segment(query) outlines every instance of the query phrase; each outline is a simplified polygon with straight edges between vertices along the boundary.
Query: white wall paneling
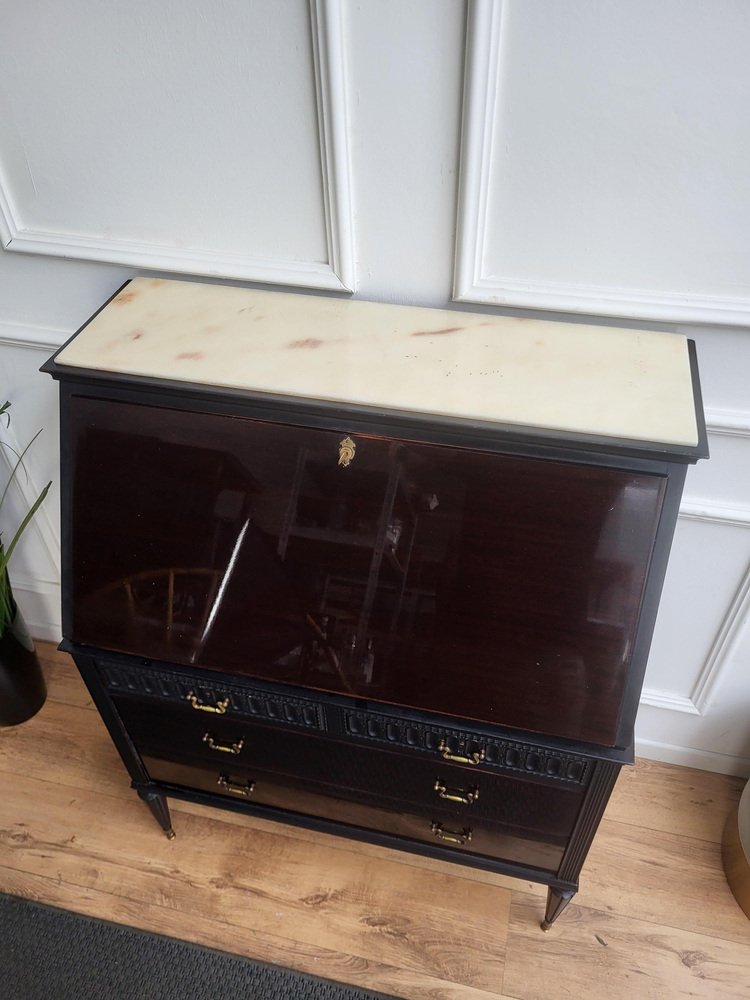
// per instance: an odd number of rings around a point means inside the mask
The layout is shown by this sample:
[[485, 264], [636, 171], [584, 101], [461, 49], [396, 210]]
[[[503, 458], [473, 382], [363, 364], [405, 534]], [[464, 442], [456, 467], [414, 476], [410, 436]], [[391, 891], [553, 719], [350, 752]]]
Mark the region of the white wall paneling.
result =
[[[650, 707], [658, 704], [646, 687], [638, 730], [648, 735], [642, 752], [662, 759], [750, 775], [750, 632], [748, 625], [750, 608], [750, 412], [710, 407], [706, 409], [711, 459], [689, 471], [686, 495], [680, 510], [680, 529], [693, 528], [693, 538], [686, 551], [690, 560], [679, 564], [665, 591], [664, 621], [656, 638], [646, 681], [670, 687], [676, 703], [662, 707], [677, 709], [682, 689], [675, 680], [675, 669], [682, 669], [682, 679], [688, 686], [681, 710], [701, 716], [691, 722], [666, 712], [653, 719]], [[671, 681], [663, 681], [665, 672], [671, 675]], [[715, 755], [722, 745], [726, 752]], [[743, 364], [735, 351], [736, 363]]]
[[[740, 561], [747, 555], [748, 561], [736, 590], [731, 589], [732, 571], [737, 569], [723, 561], [713, 572], [720, 577], [717, 607], [711, 607], [709, 602], [702, 601], [701, 614], [695, 618], [685, 637], [682, 656], [676, 653], [672, 632], [664, 637], [657, 633], [650, 669], [652, 675], [659, 672], [659, 659], [678, 669], [683, 690], [667, 689], [646, 684], [642, 693], [641, 704], [697, 715], [704, 714], [730, 655], [741, 637], [745, 621], [750, 613], [750, 536], [746, 545], [736, 545]], [[750, 529], [750, 511], [736, 512], [734, 517], [723, 517], [723, 508], [704, 508], [686, 504], [680, 512], [681, 519], [705, 522], [714, 526], [721, 525]], [[712, 632], [712, 625], [717, 629], [704, 658], [696, 657], [705, 640], [705, 631]], [[705, 544], [709, 555], [722, 548], [714, 538]], [[667, 591], [665, 607], [669, 607], [670, 594], [677, 595], [677, 584]], [[694, 558], [698, 544], [690, 543], [686, 551]], [[707, 586], [707, 575], [701, 575], [702, 586]], [[728, 593], [723, 590], [722, 584], [729, 587]], [[681, 556], [678, 548], [676, 562]]]
[[41, 342], [50, 337], [50, 331], [28, 328], [17, 331], [18, 337], [9, 338], [10, 324], [0, 324], [0, 362], [4, 379], [0, 394], [11, 401], [10, 426], [0, 426], [0, 482], [3, 488], [19, 454], [38, 430], [42, 432], [28, 450], [4, 501], [2, 530], [6, 544], [47, 481], [53, 479], [53, 487], [22, 536], [11, 560], [10, 573], [14, 592], [32, 634], [41, 638], [56, 640], [60, 637], [60, 605], [59, 556], [60, 549], [58, 467], [58, 426], [56, 396], [40, 378], [37, 369], [50, 353], [49, 345]]
[[31, 635], [36, 639], [58, 643], [61, 633], [60, 592], [60, 584], [52, 581], [45, 581], [36, 576], [28, 577], [23, 574], [14, 573], [12, 583], [14, 597], [24, 616], [24, 620]]
[[712, 460], [689, 472], [686, 495], [681, 510], [639, 711], [637, 748], [640, 753], [681, 764], [750, 775], [750, 686], [747, 667], [750, 657], [750, 483], [745, 481], [750, 463], [750, 414], [740, 411], [709, 409], [707, 415]]
[[352, 154], [359, 292], [365, 299], [440, 307], [449, 304], [455, 239], [458, 139], [460, 130], [466, 12], [462, 0], [378, 0], [373, 3], [349, 3], [346, 11], [348, 92], [350, 96]]
[[741, 410], [718, 409], [704, 406], [705, 417], [709, 430], [712, 434], [732, 437], [734, 436], [750, 438], [750, 411]]
[[49, 355], [67, 339], [73, 331], [68, 332], [59, 328], [49, 328], [34, 324], [0, 321], [0, 346], [5, 345], [13, 347], [25, 347], [39, 350], [45, 352], [45, 357]]
[[635, 744], [637, 756], [691, 768], [746, 777], [750, 777], [750, 757], [742, 757], [735, 754], [714, 752], [691, 746], [688, 741], [683, 744], [678, 741], [683, 737], [677, 736], [677, 743], [670, 743], [660, 740], [641, 738], [637, 736]]
[[353, 212], [350, 171], [349, 138], [344, 38], [342, 16], [342, 0], [309, 0], [313, 20], [312, 43], [315, 69], [317, 110], [320, 136], [324, 207], [329, 266], [344, 290], [353, 291], [356, 287]]
[[743, 638], [744, 631], [750, 611], [750, 561], [738, 589], [728, 608], [712, 647], [691, 693], [691, 700], [699, 714], [704, 714], [710, 706], [713, 695], [721, 680], [722, 672], [726, 670], [731, 657], [736, 653]]
[[619, 5], [592, 0], [553, 5], [541, 0], [473, 0], [468, 39], [454, 297], [461, 301], [656, 320], [746, 324], [750, 321], [750, 259], [744, 234], [750, 229], [750, 190], [746, 183], [746, 165], [750, 149], [750, 63], [745, 59], [750, 32], [750, 7], [730, 1], [685, 3], [670, 0], [654, 5], [644, 0]]
[[4, 64], [0, 90], [0, 234], [6, 249], [122, 264], [129, 266], [345, 291], [354, 289], [355, 280], [342, 0], [279, 0], [271, 18], [265, 4], [229, 0], [187, 5], [175, 0], [156, 5], [144, 1], [104, 7], [92, 0], [76, 0], [61, 6], [49, 0], [7, 11], [0, 37], [0, 58]]
[[687, 477], [685, 503], [696, 509], [715, 510], [721, 520], [736, 520], [743, 521], [750, 506], [750, 430], [743, 429], [743, 423], [750, 422], [750, 413], [744, 414], [738, 412], [721, 414], [721, 423], [717, 422], [715, 412], [709, 411], [707, 415], [709, 436], [710, 459], [690, 469]]

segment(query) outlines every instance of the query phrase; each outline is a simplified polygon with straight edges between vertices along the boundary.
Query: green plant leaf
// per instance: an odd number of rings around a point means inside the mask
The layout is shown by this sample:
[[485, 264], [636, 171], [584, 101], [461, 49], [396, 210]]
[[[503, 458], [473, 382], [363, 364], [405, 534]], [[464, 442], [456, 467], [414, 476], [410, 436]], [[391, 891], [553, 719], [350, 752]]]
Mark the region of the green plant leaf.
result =
[[6, 548], [0, 544], [0, 573], [5, 572], [8, 563], [16, 545], [26, 527], [44, 500], [52, 484], [51, 480], [43, 489], [17, 529], [10, 543]]
[[0, 512], [1, 510], [7, 493], [10, 486], [17, 474], [19, 468], [26, 468], [23, 464], [23, 459], [29, 449], [41, 432], [41, 428], [32, 438], [20, 454], [14, 465], [10, 475], [0, 498]]
[[[9, 545], [5, 546], [2, 540], [2, 534], [0, 530], [0, 636], [3, 635], [12, 622], [15, 611], [15, 605], [8, 573], [8, 564], [19, 539], [46, 497], [51, 485], [51, 481], [44, 488], [31, 506], [12, 537]], [[29, 476], [24, 464], [24, 456], [41, 432], [40, 429], [32, 438], [20, 454], [11, 446], [5, 442], [0, 443], [17, 457], [0, 497], [0, 512], [11, 484], [18, 474], [19, 468], [23, 468], [28, 482]], [[7, 427], [10, 422], [9, 408], [11, 404], [7, 401], [0, 406], [0, 418], [5, 417]]]

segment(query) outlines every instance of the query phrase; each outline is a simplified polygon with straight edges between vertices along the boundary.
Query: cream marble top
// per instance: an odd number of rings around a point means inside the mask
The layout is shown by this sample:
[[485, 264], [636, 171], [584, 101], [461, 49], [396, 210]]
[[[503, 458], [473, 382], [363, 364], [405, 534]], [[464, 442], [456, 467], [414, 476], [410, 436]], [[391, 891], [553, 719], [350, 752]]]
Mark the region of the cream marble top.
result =
[[60, 365], [433, 414], [685, 446], [698, 445], [687, 341], [679, 335], [400, 306], [169, 280], [135, 278], [55, 358]]

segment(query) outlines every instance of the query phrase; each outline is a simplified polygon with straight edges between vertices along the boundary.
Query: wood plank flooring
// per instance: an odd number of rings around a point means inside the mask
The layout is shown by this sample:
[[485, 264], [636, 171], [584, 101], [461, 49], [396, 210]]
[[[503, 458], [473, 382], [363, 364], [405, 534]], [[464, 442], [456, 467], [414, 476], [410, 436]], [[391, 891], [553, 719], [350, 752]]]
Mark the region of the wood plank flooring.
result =
[[128, 778], [69, 658], [40, 643], [51, 692], [41, 714], [24, 725], [0, 731], [0, 890], [413, 1000], [602, 1000], [670, 1000], [678, 998], [747, 998], [750, 994], [750, 925], [729, 891], [721, 866], [720, 843], [724, 822], [742, 791], [739, 779], [644, 761], [623, 773], [582, 875], [580, 892], [550, 933], [540, 932], [545, 890], [532, 884], [191, 804], [170, 802], [177, 838], [169, 842], [130, 789]]

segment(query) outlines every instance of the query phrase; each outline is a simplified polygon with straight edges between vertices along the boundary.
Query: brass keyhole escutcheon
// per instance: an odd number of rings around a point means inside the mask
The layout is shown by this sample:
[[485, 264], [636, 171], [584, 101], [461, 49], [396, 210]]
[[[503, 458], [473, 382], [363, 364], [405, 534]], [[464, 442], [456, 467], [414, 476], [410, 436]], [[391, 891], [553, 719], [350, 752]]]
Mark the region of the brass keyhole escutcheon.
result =
[[351, 438], [347, 436], [339, 444], [339, 454], [338, 465], [344, 467], [348, 467], [354, 458], [356, 449], [356, 444]]

